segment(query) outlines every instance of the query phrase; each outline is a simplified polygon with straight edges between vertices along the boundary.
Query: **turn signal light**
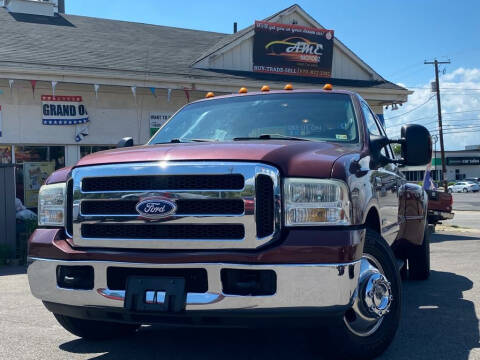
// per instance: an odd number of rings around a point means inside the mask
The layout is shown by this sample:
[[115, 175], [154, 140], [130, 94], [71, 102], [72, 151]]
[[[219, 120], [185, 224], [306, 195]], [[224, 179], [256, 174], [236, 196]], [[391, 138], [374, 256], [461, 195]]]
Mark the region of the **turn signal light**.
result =
[[211, 98], [215, 96], [216, 95], [212, 92], [208, 92], [205, 97], [206, 98]]
[[323, 90], [332, 90], [333, 88], [331, 84], [325, 84], [323, 88]]
[[265, 86], [262, 86], [261, 90], [262, 92], [266, 92], [270, 91], [270, 89], [268, 85], [263, 85]]
[[242, 94], [247, 93], [248, 91], [246, 87], [242, 87], [239, 89], [239, 93]]
[[287, 84], [284, 86], [284, 90], [293, 90], [293, 85], [291, 84]]

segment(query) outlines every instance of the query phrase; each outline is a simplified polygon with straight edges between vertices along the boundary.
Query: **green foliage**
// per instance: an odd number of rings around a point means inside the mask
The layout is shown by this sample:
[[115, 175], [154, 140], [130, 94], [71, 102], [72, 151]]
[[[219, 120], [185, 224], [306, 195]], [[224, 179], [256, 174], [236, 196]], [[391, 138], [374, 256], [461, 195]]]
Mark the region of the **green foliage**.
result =
[[394, 154], [398, 157], [402, 156], [401, 155], [401, 145], [399, 144], [393, 144], [392, 147]]

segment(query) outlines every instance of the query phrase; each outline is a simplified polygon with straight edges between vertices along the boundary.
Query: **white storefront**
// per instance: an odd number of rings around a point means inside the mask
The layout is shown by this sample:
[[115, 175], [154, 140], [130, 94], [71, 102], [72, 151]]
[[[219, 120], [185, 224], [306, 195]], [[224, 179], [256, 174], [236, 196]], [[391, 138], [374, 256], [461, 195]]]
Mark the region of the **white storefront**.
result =
[[[150, 138], [152, 126], [156, 127], [186, 103], [203, 98], [208, 90], [218, 95], [236, 92], [243, 85], [251, 91], [257, 91], [266, 83], [273, 89], [281, 89], [287, 83], [292, 83], [295, 88], [318, 88], [327, 82], [338, 88], [357, 91], [367, 100], [377, 114], [382, 115], [384, 106], [404, 103], [411, 92], [385, 80], [335, 37], [333, 41], [333, 58], [331, 62], [330, 77], [325, 78], [256, 73], [253, 62], [255, 30], [253, 25], [234, 34], [224, 34], [75, 16], [58, 13], [54, 6], [54, 16], [30, 14], [32, 7], [25, 7], [25, 13], [10, 12], [9, 6], [32, 2], [34, 0], [11, 0], [6, 7], [0, 8], [0, 29], [3, 34], [12, 34], [0, 38], [0, 163], [17, 163], [17, 194], [21, 199], [26, 190], [22, 188], [26, 176], [22, 167], [26, 163], [42, 163], [44, 176], [50, 169], [73, 165], [85, 154], [112, 147], [123, 137], [133, 137], [135, 144], [143, 144]], [[80, 99], [88, 114], [88, 122], [84, 124], [69, 124], [61, 110], [52, 117], [46, 116], [43, 108], [42, 95], [54, 95], [67, 106], [69, 97]], [[319, 23], [298, 6], [294, 5], [263, 20], [273, 23], [307, 27], [325, 31]], [[53, 119], [53, 123], [44, 122]]]
[[[445, 151], [446, 173], [446, 180], [451, 181], [461, 180], [471, 178], [480, 178], [480, 149], [475, 150]], [[416, 182], [422, 181], [424, 177], [425, 166], [409, 166], [402, 169], [407, 178], [407, 180]], [[433, 153], [431, 170], [433, 179], [439, 182], [441, 174], [442, 166], [440, 151], [437, 151]]]

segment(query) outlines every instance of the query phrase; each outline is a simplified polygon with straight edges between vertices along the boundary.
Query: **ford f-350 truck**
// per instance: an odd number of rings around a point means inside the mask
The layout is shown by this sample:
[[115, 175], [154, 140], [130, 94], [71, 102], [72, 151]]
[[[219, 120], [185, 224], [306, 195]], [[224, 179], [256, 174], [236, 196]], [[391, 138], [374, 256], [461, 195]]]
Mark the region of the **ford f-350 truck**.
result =
[[[240, 94], [208, 98], [185, 105], [143, 146], [129, 147], [132, 141], [124, 140], [121, 148], [85, 156], [74, 167], [60, 170], [51, 175], [39, 192], [39, 227], [30, 238], [28, 277], [32, 293], [44, 303], [65, 329], [80, 337], [97, 339], [134, 333], [142, 324], [157, 323], [181, 325], [218, 325], [298, 319], [297, 325], [333, 323], [326, 333], [336, 357], [371, 358], [383, 352], [394, 338], [401, 316], [401, 267], [406, 268], [413, 279], [427, 279], [430, 270], [429, 243], [426, 219], [428, 198], [420, 186], [407, 183], [397, 165], [426, 165], [431, 159], [431, 142], [429, 132], [420, 125], [404, 125], [398, 139], [388, 139], [384, 129], [365, 101], [356, 93], [325, 88], [320, 90], [294, 90], [288, 85], [285, 90], [250, 92], [243, 88]], [[402, 158], [395, 158], [390, 143], [401, 143]]]

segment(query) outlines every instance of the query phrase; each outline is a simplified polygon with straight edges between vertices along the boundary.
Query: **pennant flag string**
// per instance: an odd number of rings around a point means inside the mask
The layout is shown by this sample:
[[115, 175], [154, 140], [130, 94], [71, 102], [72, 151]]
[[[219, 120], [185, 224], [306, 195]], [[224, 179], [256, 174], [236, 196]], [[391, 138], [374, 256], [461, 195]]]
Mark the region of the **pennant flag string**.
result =
[[35, 90], [37, 81], [36, 80], [32, 80], [30, 81], [31, 85], [33, 98], [35, 98]]
[[152, 94], [155, 98], [157, 97], [156, 94], [156, 88], [154, 87], [150, 87], [150, 90]]
[[10, 92], [11, 97], [13, 94], [13, 90], [14, 80], [8, 80], [9, 84]]
[[131, 86], [131, 90], [133, 95], [136, 101], [136, 86]]
[[185, 88], [184, 87], [184, 92], [187, 99], [187, 103], [191, 102], [190, 101], [190, 98], [189, 89]]
[[53, 81], [51, 82], [52, 88], [52, 95], [55, 96], [55, 92], [56, 86], [58, 83], [57, 81]]
[[94, 88], [96, 100], [98, 100], [98, 93], [100, 86], [99, 84], [94, 84]]

